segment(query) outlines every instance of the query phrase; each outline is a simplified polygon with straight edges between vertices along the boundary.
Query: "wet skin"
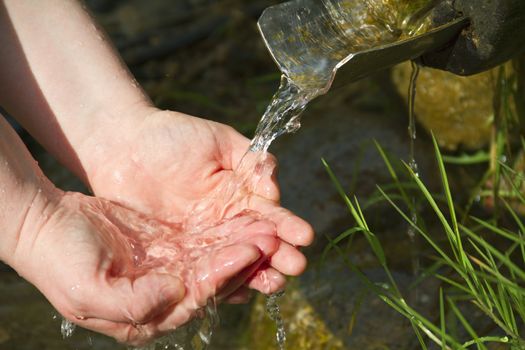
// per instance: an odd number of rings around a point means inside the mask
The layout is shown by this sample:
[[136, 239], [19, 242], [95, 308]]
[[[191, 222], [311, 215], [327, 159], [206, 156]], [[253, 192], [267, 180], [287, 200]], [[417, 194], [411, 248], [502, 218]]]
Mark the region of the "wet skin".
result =
[[[41, 290], [62, 315], [81, 326], [112, 336], [122, 342], [139, 345], [186, 323], [212, 298], [223, 293], [230, 293], [246, 280], [253, 272], [250, 266], [270, 257], [277, 249], [279, 244], [273, 223], [243, 215], [199, 233], [185, 234], [179, 226], [163, 223], [106, 201], [73, 193], [55, 193], [54, 198], [41, 215], [46, 217], [30, 244], [21, 243], [16, 255], [17, 271]], [[277, 287], [269, 280], [267, 289], [271, 290]]]
[[[249, 288], [270, 294], [283, 287], [286, 275], [297, 275], [305, 269], [306, 261], [299, 248], [312, 242], [313, 232], [308, 224], [280, 206], [278, 186], [275, 181], [275, 162], [270, 158], [257, 167], [252, 156], [238, 172], [234, 172], [248, 147], [248, 140], [227, 126], [178, 113], [157, 110], [136, 83], [100, 30], [78, 1], [50, 0], [43, 2], [0, 0], [0, 103], [51, 153], [92, 188], [97, 198], [64, 193], [49, 183], [13, 131], [0, 119], [0, 223], [3, 231], [0, 235], [0, 258], [40, 289], [59, 311], [77, 324], [134, 344], [139, 344], [187, 322], [209, 297], [216, 296], [228, 302], [244, 302]], [[234, 192], [220, 190], [236, 183]], [[196, 245], [195, 237], [208, 237]]]
[[[137, 126], [127, 133], [121, 147], [114, 146], [100, 153], [104, 156], [95, 163], [103, 166], [86, 167], [92, 188], [96, 194], [165, 221], [178, 223], [190, 221], [190, 226], [198, 225], [193, 217], [197, 212], [201, 221], [212, 224], [220, 220], [233, 216], [246, 209], [260, 213], [264, 218], [275, 223], [280, 241], [279, 249], [272, 258], [267, 272], [284, 283], [284, 275], [298, 275], [304, 271], [307, 261], [297, 248], [311, 244], [314, 232], [309, 224], [281, 206], [279, 202], [280, 193], [276, 178], [276, 161], [270, 154], [262, 161], [254, 154], [249, 154], [243, 159], [250, 141], [228, 126], [174, 112], [146, 108]], [[263, 279], [254, 278], [249, 286], [264, 292], [268, 292]], [[232, 183], [238, 184], [233, 195], [222, 191]], [[198, 212], [195, 206], [202, 206], [203, 202], [208, 205], [204, 211]], [[238, 169], [242, 159], [242, 166]]]
[[236, 301], [244, 301], [242, 285], [247, 282], [261, 280], [257, 287], [268, 294], [282, 288], [283, 282], [280, 273], [258, 268], [262, 263], [272, 259], [282, 247], [281, 239], [277, 235], [277, 225], [252, 211], [242, 211], [231, 217], [208, 226], [200, 231], [185, 231], [186, 226], [156, 219], [108, 201], [75, 193], [65, 193], [54, 187], [43, 175], [18, 138], [5, 121], [0, 120], [0, 146], [2, 191], [9, 194], [2, 199], [2, 218], [6, 224], [0, 248], [0, 258], [12, 266], [18, 273], [36, 286], [65, 317], [82, 326], [114, 337], [120, 341], [140, 345], [188, 322], [211, 297]]

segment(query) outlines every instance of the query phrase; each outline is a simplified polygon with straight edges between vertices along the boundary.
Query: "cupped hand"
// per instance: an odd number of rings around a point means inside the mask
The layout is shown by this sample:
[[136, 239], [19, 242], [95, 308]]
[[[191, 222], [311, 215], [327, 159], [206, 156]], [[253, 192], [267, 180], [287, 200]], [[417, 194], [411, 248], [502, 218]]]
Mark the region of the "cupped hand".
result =
[[[277, 251], [279, 244], [274, 224], [250, 212], [243, 212], [230, 220], [222, 222], [201, 232], [185, 232], [180, 225], [165, 223], [107, 201], [74, 193], [66, 194], [59, 192], [41, 213], [30, 218], [32, 222], [40, 222], [37, 232], [28, 239], [21, 240], [15, 257], [17, 271], [41, 290], [62, 315], [83, 327], [106, 334], [128, 344], [141, 345], [188, 322], [212, 297], [227, 298], [252, 274], [259, 263], [265, 261]], [[270, 282], [269, 288], [275, 290], [280, 287]]]
[[279, 205], [279, 190], [276, 180], [276, 163], [272, 156], [267, 156], [262, 162], [259, 156], [251, 153], [245, 156], [250, 141], [228, 126], [210, 121], [173, 112], [155, 110], [150, 112], [109, 149], [102, 150], [103, 160], [88, 170], [89, 181], [95, 194], [123, 204], [128, 207], [169, 222], [182, 223], [192, 227], [202, 227], [236, 215], [244, 210], [255, 211], [276, 224], [278, 236], [281, 240], [279, 248], [271, 259], [269, 268], [260, 270], [258, 275], [250, 283], [250, 287], [269, 293], [264, 282], [269, 276], [280, 283], [284, 283], [283, 275], [298, 275], [305, 269], [306, 260], [297, 247], [309, 245], [313, 238], [313, 231], [310, 225]]

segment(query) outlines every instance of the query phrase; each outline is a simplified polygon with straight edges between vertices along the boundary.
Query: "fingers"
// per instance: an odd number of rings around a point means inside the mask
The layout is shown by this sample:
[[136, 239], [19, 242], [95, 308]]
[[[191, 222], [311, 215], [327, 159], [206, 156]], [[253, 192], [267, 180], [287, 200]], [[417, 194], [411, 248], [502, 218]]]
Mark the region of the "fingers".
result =
[[253, 152], [249, 151], [249, 140], [232, 129], [227, 129], [229, 142], [220, 144], [220, 149], [223, 158], [222, 165], [225, 170], [233, 170], [249, 179], [249, 187], [255, 194], [276, 202], [280, 201], [280, 193], [277, 178], [278, 168], [276, 158], [271, 154], [264, 152]]
[[252, 192], [256, 195], [273, 202], [278, 203], [280, 200], [280, 191], [277, 178], [278, 176], [278, 167], [276, 158], [271, 153], [250, 153], [245, 157], [252, 158], [247, 160], [247, 164], [240, 167], [241, 171], [247, 172], [251, 175], [250, 179], [251, 181], [250, 185]]
[[270, 258], [270, 265], [281, 273], [285, 275], [292, 276], [297, 276], [301, 274], [305, 271], [307, 265], [307, 261], [304, 255], [298, 250], [294, 247], [284, 242], [281, 242], [280, 246], [276, 253]]
[[249, 244], [236, 244], [222, 249], [218, 252], [212, 253], [212, 255], [203, 259], [197, 263], [195, 277], [194, 275], [196, 288], [190, 292], [195, 300], [195, 306], [200, 307], [204, 306], [209, 298], [214, 297], [217, 291], [226, 285], [228, 281], [235, 277], [248, 267], [258, 261], [261, 256], [261, 251], [257, 246]]
[[286, 284], [286, 278], [278, 271], [273, 268], [269, 267], [269, 268], [259, 270], [248, 283], [248, 287], [256, 290], [264, 294], [272, 294], [277, 292], [283, 289]]
[[221, 125], [222, 130], [226, 133], [226, 137], [222, 137], [218, 139], [221, 153], [223, 159], [222, 163], [224, 168], [227, 170], [233, 170], [237, 168], [244, 156], [248, 150], [250, 145], [250, 140], [238, 132], [234, 129], [230, 127], [225, 125]]
[[185, 294], [185, 286], [181, 280], [170, 275], [157, 273], [150, 273], [133, 280], [123, 277], [108, 280], [106, 276], [101, 276], [100, 280], [93, 284], [84, 286], [80, 285], [71, 293], [71, 310], [66, 311], [68, 317], [79, 319], [103, 319], [108, 321], [135, 324], [144, 324], [155, 318], [171, 306], [181, 301]]
[[151, 273], [140, 277], [132, 282], [129, 278], [119, 278], [112, 281], [101, 281], [89, 289], [79, 289], [73, 301], [71, 306], [75, 311], [64, 312], [70, 320], [83, 327], [115, 338], [120, 342], [137, 346], [142, 345], [160, 334], [148, 324], [164, 314], [185, 297], [185, 287], [181, 280], [167, 274]]
[[314, 232], [311, 225], [288, 210], [279, 206], [273, 202], [256, 196], [251, 202], [252, 209], [263, 214], [265, 218], [275, 223], [277, 229], [277, 233], [280, 238], [286, 242], [294, 246], [308, 246], [313, 242], [314, 236]]
[[[161, 274], [146, 275], [131, 283], [125, 278], [121, 278], [105, 288], [95, 289], [98, 295], [92, 295], [89, 300], [90, 316], [74, 317], [67, 316], [81, 326], [113, 337], [122, 342], [133, 345], [141, 345], [162, 334], [175, 329], [191, 320], [200, 309], [223, 288], [231, 281], [241, 276], [239, 280], [232, 283], [228, 300], [238, 303], [243, 302], [248, 297], [248, 293], [241, 287], [260, 265], [265, 260], [261, 260], [262, 254], [260, 249], [256, 245], [248, 244], [237, 244], [224, 248], [205, 257], [196, 263], [193, 274], [187, 282], [188, 287], [184, 295], [185, 289], [180, 280], [169, 277], [170, 283], [166, 285], [166, 276]], [[87, 293], [83, 298], [88, 297]], [[92, 302], [97, 299], [97, 303]]]
[[120, 343], [138, 347], [145, 345], [157, 336], [153, 330], [150, 330], [151, 327], [142, 326], [105, 320], [92, 318], [93, 319], [79, 320], [75, 320], [75, 323], [84, 328], [106, 335], [115, 339]]
[[240, 304], [245, 304], [249, 302], [253, 295], [253, 291], [246, 287], [241, 287], [238, 289], [233, 293], [228, 296], [224, 301], [224, 303], [235, 305]]
[[257, 246], [264, 257], [269, 257], [275, 253], [279, 246], [279, 240], [277, 236], [276, 226], [271, 220], [262, 220], [257, 216], [253, 216], [249, 213], [243, 214], [229, 220], [223, 225], [210, 229], [210, 233], [217, 234], [221, 236], [229, 236], [229, 242], [233, 244], [239, 243]]
[[[189, 288], [188, 293], [182, 302], [174, 306], [173, 310], [165, 317], [156, 321], [156, 328], [158, 332], [166, 332], [172, 330], [185, 323], [194, 317], [196, 311], [206, 305], [209, 299], [214, 297], [220, 289], [226, 286], [228, 282], [243, 272], [247, 268], [258, 261], [261, 257], [261, 253], [258, 247], [248, 244], [237, 244], [224, 248], [217, 252], [197, 263], [193, 280], [188, 281]], [[244, 279], [236, 283], [236, 289], [246, 280]]]

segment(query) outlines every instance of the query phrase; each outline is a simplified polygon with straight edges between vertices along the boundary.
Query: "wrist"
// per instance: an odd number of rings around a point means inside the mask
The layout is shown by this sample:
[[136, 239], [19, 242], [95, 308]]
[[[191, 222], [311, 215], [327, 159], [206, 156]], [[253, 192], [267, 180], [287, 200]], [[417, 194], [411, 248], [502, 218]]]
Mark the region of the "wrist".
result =
[[25, 180], [20, 188], [10, 191], [13, 196], [9, 198], [9, 206], [3, 209], [0, 215], [0, 219], [5, 229], [0, 237], [0, 259], [17, 271], [21, 276], [25, 276], [25, 266], [28, 259], [31, 258], [31, 248], [39, 237], [39, 233], [54, 209], [61, 193], [57, 188], [44, 177], [37, 176], [35, 179]]
[[81, 172], [76, 173], [96, 194], [97, 182], [103, 180], [99, 175], [104, 172], [105, 176], [109, 173], [107, 169], [111, 167], [116, 167], [117, 159], [127, 156], [122, 153], [128, 150], [138, 139], [141, 128], [148, 115], [155, 113], [158, 109], [153, 106], [149, 101], [141, 101], [119, 109], [115, 109], [111, 111], [102, 110], [93, 114], [90, 118], [93, 122], [94, 128], [84, 136], [82, 141], [76, 149], [79, 160], [82, 165]]

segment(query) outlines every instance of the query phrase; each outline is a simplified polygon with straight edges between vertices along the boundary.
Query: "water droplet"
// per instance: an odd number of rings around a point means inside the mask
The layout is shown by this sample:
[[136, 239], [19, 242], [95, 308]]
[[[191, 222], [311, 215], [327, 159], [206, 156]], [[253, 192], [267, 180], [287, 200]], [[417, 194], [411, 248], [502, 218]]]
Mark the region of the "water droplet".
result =
[[64, 339], [69, 338], [72, 336], [76, 328], [76, 325], [70, 321], [66, 319], [63, 319], [61, 325], [61, 333]]

